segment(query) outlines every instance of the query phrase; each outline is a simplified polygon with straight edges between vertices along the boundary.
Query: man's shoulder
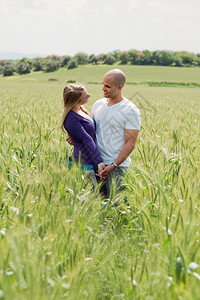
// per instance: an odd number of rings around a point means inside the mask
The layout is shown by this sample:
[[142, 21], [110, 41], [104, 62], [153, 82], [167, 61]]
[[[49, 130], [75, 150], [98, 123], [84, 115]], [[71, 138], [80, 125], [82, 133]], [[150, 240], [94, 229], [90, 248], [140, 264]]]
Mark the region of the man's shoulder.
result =
[[139, 109], [138, 108], [133, 102], [126, 98], [124, 98], [124, 100], [122, 102], [122, 106], [126, 107], [124, 108], [129, 108], [129, 111], [134, 111], [139, 112]]
[[102, 105], [105, 105], [106, 103], [106, 98], [102, 98], [96, 101], [95, 102], [92, 107], [92, 109], [96, 108]]
[[136, 107], [136, 106], [132, 101], [125, 97], [124, 98], [122, 102], [123, 105], [130, 105], [128, 106]]
[[97, 100], [96, 100], [94, 104], [95, 105], [102, 104], [100, 103], [105, 103], [106, 102], [106, 98], [102, 98]]
[[139, 110], [135, 104], [131, 101], [126, 98], [125, 97], [124, 101], [123, 106], [121, 109], [121, 116], [123, 120], [125, 120], [126, 127], [124, 128], [128, 129], [140, 130], [141, 119], [141, 115]]

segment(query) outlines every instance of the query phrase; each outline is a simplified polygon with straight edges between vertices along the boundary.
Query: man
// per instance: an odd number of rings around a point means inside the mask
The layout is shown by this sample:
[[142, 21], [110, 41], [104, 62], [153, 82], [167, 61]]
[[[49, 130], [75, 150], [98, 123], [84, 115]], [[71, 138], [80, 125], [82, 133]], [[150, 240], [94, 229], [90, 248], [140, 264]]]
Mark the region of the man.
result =
[[125, 73], [118, 69], [113, 69], [106, 73], [103, 78], [103, 86], [104, 98], [97, 101], [93, 105], [91, 114], [96, 122], [96, 133], [97, 147], [106, 166], [99, 176], [104, 179], [104, 184], [101, 189], [101, 191], [107, 199], [110, 194], [111, 182], [115, 179], [118, 193], [121, 189], [121, 184], [124, 174], [130, 165], [130, 155], [134, 148], [140, 127], [141, 117], [139, 110], [134, 104], [122, 95], [122, 90], [126, 81]]

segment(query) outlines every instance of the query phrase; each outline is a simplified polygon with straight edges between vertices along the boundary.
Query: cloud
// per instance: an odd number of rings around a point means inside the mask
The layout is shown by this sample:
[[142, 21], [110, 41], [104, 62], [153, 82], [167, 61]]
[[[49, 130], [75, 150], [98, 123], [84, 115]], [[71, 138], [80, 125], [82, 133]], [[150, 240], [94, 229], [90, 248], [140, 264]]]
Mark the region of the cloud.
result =
[[162, 2], [158, 0], [154, 0], [152, 1], [148, 1], [147, 3], [148, 7], [150, 7], [158, 11], [165, 13], [173, 14], [177, 14], [177, 18], [183, 17], [184, 16], [180, 14], [184, 14], [189, 15], [190, 13], [195, 14], [196, 11], [199, 15], [200, 4], [199, 0], [189, 0], [191, 1], [185, 0], [180, 0], [172, 1], [174, 0], [169, 0], [166, 2]]
[[12, 14], [13, 12], [18, 13], [21, 15], [25, 14], [27, 15], [34, 16], [37, 14], [48, 17], [58, 18], [67, 17], [71, 15], [81, 15], [90, 10], [89, 6], [88, 5], [90, 1], [91, 0], [75, 0], [77, 1], [69, 0], [65, 0], [67, 1], [61, 0], [54, 1], [52, 0], [0, 0], [0, 6], [1, 12], [3, 11]]
[[[188, 37], [196, 44], [198, 43], [197, 38], [199, 27], [199, 16], [200, 4], [199, 0], [169, 0], [166, 2], [159, 0], [102, 0], [98, 1], [90, 0], [0, 0], [0, 22], [1, 48], [6, 50], [34, 52], [56, 53], [65, 52], [72, 54], [82, 50], [86, 52], [97, 53], [113, 51], [115, 49], [129, 49], [133, 48], [142, 49], [164, 48], [173, 49], [176, 45], [176, 48], [185, 44], [185, 49], [189, 48]], [[199, 48], [197, 44], [195, 47]]]

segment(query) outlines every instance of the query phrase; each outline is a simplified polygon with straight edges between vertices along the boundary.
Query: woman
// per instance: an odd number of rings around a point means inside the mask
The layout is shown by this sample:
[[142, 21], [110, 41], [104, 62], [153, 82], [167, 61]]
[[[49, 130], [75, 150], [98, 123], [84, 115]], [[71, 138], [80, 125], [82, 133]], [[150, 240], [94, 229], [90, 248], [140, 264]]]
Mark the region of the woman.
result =
[[87, 112], [82, 106], [88, 102], [90, 96], [87, 92], [86, 88], [79, 84], [68, 84], [64, 89], [63, 94], [64, 106], [64, 110], [61, 127], [67, 131], [69, 135], [73, 142], [74, 148], [72, 159], [77, 163], [81, 162], [81, 167], [89, 172], [94, 181], [94, 166], [97, 165], [99, 174], [105, 167], [102, 159], [96, 147], [95, 140], [95, 123], [93, 119], [89, 116]]

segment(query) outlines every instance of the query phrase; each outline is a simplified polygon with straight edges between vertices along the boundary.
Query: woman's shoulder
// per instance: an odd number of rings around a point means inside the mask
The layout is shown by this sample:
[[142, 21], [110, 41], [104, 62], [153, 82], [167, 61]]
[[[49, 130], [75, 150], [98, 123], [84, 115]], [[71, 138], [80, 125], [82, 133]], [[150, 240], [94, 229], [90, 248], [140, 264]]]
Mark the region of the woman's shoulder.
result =
[[71, 110], [70, 110], [67, 115], [65, 119], [65, 120], [78, 119], [79, 119], [79, 113], [78, 115], [75, 111]]
[[66, 130], [70, 130], [68, 129], [72, 127], [70, 126], [73, 126], [74, 122], [80, 121], [78, 120], [80, 119], [78, 114], [75, 112], [71, 110], [71, 112], [70, 110], [65, 118], [64, 122], [64, 126]]

